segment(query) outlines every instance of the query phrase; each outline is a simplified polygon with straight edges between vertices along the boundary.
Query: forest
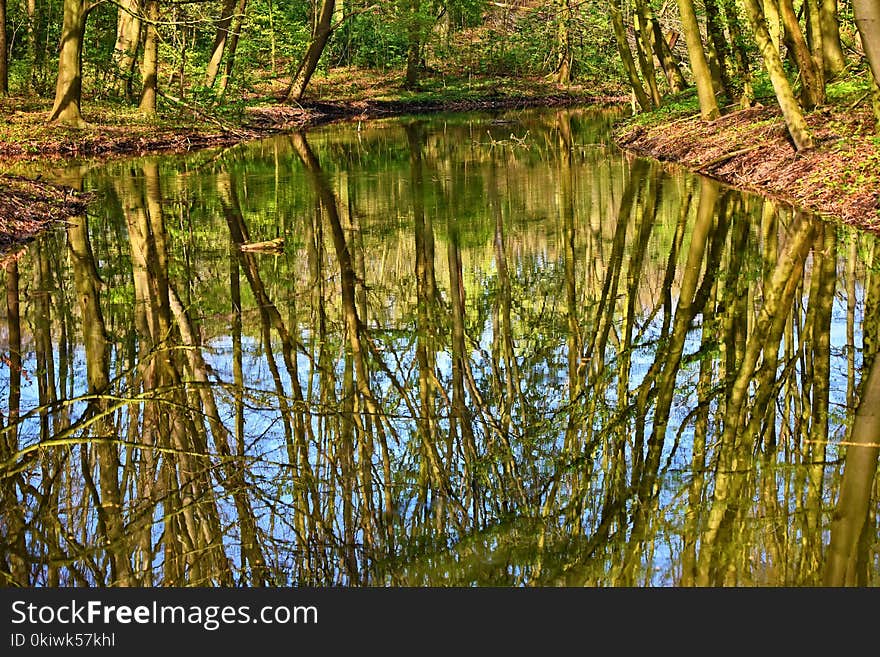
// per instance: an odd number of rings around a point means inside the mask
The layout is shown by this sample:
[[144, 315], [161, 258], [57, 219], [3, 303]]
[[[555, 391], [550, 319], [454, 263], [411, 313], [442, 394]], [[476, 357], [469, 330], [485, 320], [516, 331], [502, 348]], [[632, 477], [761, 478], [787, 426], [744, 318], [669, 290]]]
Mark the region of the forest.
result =
[[0, 94], [54, 98], [46, 119], [63, 125], [83, 125], [83, 98], [133, 107], [150, 116], [163, 107], [210, 113], [212, 108], [230, 108], [260, 98], [295, 105], [307, 95], [315, 72], [344, 67], [394, 72], [404, 90], [418, 90], [426, 77], [447, 76], [543, 77], [557, 83], [627, 90], [637, 111], [655, 110], [691, 86], [696, 91], [701, 119], [709, 122], [731, 107], [749, 108], [771, 88], [796, 150], [813, 148], [815, 140], [803, 116], [827, 101], [827, 85], [840, 77], [859, 78], [879, 117], [877, 83], [880, 78], [880, 10], [872, 0], [805, 0], [796, 7], [793, 0], [680, 0], [663, 2], [607, 0], [516, 0], [512, 3], [465, 0], [446, 2], [408, 0], [292, 2], [277, 6], [270, 0], [179, 1], [5, 0], [0, 4]]

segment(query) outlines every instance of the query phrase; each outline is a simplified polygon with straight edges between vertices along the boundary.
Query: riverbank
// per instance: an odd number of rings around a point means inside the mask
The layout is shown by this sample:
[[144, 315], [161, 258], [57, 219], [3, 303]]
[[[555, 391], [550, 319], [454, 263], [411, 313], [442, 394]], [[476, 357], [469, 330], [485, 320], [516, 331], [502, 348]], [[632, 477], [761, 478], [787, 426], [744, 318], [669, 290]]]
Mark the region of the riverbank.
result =
[[874, 232], [880, 232], [880, 138], [875, 131], [870, 99], [849, 89], [838, 91], [830, 84], [828, 103], [805, 115], [817, 146], [809, 151], [795, 152], [778, 107], [771, 98], [751, 108], [729, 112], [713, 122], [702, 122], [695, 103], [631, 117], [617, 126], [614, 139], [618, 146], [634, 153], [677, 165], [737, 187], [757, 192], [787, 204], [817, 213], [826, 219]]
[[[134, 109], [99, 103], [85, 104], [85, 115], [91, 126], [83, 130], [46, 125], [48, 106], [46, 100], [12, 98], [0, 99], [0, 167], [22, 161], [96, 160], [164, 153], [180, 153], [211, 147], [226, 146], [284, 131], [299, 130], [337, 121], [366, 120], [412, 113], [622, 104], [628, 100], [609, 89], [558, 86], [543, 80], [427, 80], [419, 92], [406, 92], [390, 80], [343, 71], [315, 81], [315, 99], [294, 105], [280, 104], [275, 96], [252, 103], [237, 115], [214, 116], [198, 108], [184, 107], [159, 119], [145, 117]], [[746, 110], [730, 111], [715, 122], [701, 122], [692, 93], [653, 112], [629, 117], [618, 124], [613, 139], [622, 149], [676, 165], [817, 213], [829, 219], [870, 231], [880, 231], [880, 142], [874, 130], [870, 101], [849, 85], [829, 85], [829, 102], [807, 116], [818, 147], [808, 152], [796, 153], [788, 140], [784, 122], [772, 98]], [[51, 223], [83, 212], [86, 200], [72, 190], [0, 174], [0, 256], [37, 235]]]
[[53, 162], [75, 159], [104, 160], [122, 157], [182, 153], [207, 148], [228, 146], [284, 131], [301, 130], [338, 121], [359, 121], [415, 113], [616, 104], [626, 100], [610, 88], [562, 87], [546, 80], [474, 78], [452, 80], [438, 76], [427, 78], [416, 92], [400, 89], [399, 76], [361, 73], [346, 69], [317, 78], [313, 84], [314, 98], [292, 105], [279, 103], [277, 90], [271, 95], [254, 99], [237, 113], [215, 114], [203, 108], [181, 105], [157, 118], [146, 117], [133, 108], [95, 101], [83, 103], [83, 111], [89, 127], [81, 129], [46, 124], [50, 103], [47, 99], [11, 97], [0, 99], [0, 259], [53, 223], [83, 212], [85, 199], [75, 192], [42, 182], [10, 177], [2, 173], [13, 164], [26, 161]]

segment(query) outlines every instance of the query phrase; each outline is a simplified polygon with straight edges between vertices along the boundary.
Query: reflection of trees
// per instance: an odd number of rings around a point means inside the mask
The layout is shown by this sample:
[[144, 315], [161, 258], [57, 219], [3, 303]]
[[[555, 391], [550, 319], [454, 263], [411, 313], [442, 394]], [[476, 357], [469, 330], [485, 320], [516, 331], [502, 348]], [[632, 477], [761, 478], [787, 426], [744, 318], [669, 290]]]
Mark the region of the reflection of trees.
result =
[[[37, 242], [21, 262], [6, 265], [6, 401], [2, 430], [2, 574], [7, 582], [130, 585], [203, 584], [678, 584], [685, 585], [871, 583], [876, 518], [870, 513], [875, 459], [871, 368], [859, 383], [862, 357], [872, 354], [880, 280], [860, 265], [863, 235], [843, 245], [833, 229], [794, 212], [722, 189], [710, 180], [663, 175], [646, 161], [625, 162], [589, 141], [597, 122], [563, 111], [546, 123], [527, 118], [530, 141], [509, 140], [511, 125], [447, 125], [445, 138], [421, 121], [331, 139], [319, 134], [284, 136], [264, 159], [233, 151], [171, 173], [158, 160], [127, 164], [94, 183], [108, 192], [107, 217], [83, 217], [67, 229], [65, 252], [54, 235]], [[265, 234], [287, 238], [283, 256], [239, 249]], [[37, 402], [23, 394], [23, 375], [33, 370]], [[850, 430], [837, 409], [860, 407]]]

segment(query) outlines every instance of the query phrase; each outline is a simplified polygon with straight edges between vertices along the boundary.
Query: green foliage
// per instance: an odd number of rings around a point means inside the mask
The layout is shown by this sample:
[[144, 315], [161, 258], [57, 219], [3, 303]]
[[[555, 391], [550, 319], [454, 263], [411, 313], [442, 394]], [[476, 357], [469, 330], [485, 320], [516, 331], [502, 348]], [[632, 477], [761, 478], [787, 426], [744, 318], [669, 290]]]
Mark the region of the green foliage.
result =
[[367, 12], [351, 18], [336, 32], [325, 56], [325, 61], [331, 61], [338, 65], [352, 65], [363, 67], [380, 69], [397, 68], [405, 65], [408, 43], [405, 26], [399, 15], [382, 12]]

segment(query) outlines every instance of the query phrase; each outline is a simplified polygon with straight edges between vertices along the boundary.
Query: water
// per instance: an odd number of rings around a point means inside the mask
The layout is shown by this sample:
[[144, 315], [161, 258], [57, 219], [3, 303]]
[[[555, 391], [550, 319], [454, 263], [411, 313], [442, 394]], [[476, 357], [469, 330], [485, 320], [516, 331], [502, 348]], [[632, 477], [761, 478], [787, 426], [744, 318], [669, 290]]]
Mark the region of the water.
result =
[[[603, 110], [532, 111], [447, 115], [339, 125], [185, 157], [153, 157], [101, 165], [77, 164], [47, 175], [97, 194], [88, 215], [40, 238], [4, 267], [0, 330], [2, 577], [22, 585], [567, 585], [616, 586], [877, 584], [875, 448], [877, 429], [855, 412], [873, 403], [878, 385], [868, 379], [876, 341], [878, 285], [874, 236], [831, 225], [763, 198], [621, 153], [609, 141], [614, 112]], [[284, 240], [249, 251], [239, 245]]]

